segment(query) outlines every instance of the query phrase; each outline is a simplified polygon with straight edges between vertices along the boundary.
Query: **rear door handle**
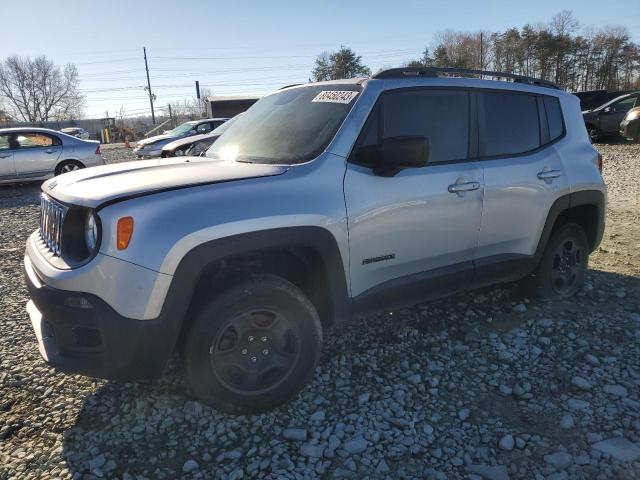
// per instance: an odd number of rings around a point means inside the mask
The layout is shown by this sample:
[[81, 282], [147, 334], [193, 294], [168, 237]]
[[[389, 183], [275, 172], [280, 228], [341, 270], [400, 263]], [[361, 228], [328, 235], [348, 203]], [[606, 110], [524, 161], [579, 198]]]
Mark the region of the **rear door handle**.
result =
[[563, 171], [559, 170], [545, 170], [538, 173], [537, 176], [538, 179], [545, 180], [557, 178], [561, 176]]
[[448, 191], [451, 193], [456, 193], [476, 190], [480, 188], [480, 183], [475, 181], [471, 182], [459, 183], [453, 184], [448, 186]]

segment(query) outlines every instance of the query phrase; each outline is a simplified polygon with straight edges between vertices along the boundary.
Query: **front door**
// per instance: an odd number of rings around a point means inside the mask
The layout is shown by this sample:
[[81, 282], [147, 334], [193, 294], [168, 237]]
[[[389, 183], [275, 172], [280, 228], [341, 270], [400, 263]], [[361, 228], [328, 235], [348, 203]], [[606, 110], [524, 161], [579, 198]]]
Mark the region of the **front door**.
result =
[[[482, 168], [477, 162], [469, 161], [470, 130], [471, 104], [469, 92], [459, 89], [405, 89], [383, 93], [359, 138], [347, 168], [344, 185], [349, 230], [351, 294], [358, 300], [364, 298], [385, 303], [401, 299], [387, 298], [422, 293], [424, 297], [430, 296], [430, 289], [444, 288], [451, 289], [462, 288], [472, 277], [472, 261], [477, 244], [482, 211]], [[415, 135], [426, 137], [429, 147], [428, 165], [420, 168], [407, 168], [392, 176], [377, 176], [370, 165], [360, 160], [357, 154], [360, 148], [378, 145], [384, 138]], [[410, 292], [422, 285], [422, 292]]]
[[602, 134], [617, 134], [619, 131], [619, 126], [629, 110], [635, 106], [637, 97], [635, 96], [631, 96], [614, 103], [602, 111], [600, 115], [600, 126]]
[[14, 152], [14, 161], [18, 177], [28, 178], [31, 177], [41, 177], [53, 172], [62, 148], [61, 142], [59, 138], [53, 135], [39, 132], [20, 132], [15, 134], [15, 140], [17, 144], [17, 148]]
[[13, 158], [13, 152], [11, 148], [11, 134], [0, 134], [0, 181], [15, 178], [15, 168]]

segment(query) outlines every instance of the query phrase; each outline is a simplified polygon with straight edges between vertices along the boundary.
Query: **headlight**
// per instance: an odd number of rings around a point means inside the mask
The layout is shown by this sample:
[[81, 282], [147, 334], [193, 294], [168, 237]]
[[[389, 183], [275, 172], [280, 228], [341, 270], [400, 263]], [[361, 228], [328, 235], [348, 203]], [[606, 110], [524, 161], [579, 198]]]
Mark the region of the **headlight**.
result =
[[92, 254], [95, 250], [97, 244], [98, 238], [98, 229], [96, 221], [95, 215], [93, 211], [89, 211], [86, 216], [84, 229], [84, 233], [85, 243], [88, 251]]
[[634, 111], [630, 111], [626, 116], [625, 120], [633, 120], [639, 117], [640, 117], [640, 110], [636, 110]]

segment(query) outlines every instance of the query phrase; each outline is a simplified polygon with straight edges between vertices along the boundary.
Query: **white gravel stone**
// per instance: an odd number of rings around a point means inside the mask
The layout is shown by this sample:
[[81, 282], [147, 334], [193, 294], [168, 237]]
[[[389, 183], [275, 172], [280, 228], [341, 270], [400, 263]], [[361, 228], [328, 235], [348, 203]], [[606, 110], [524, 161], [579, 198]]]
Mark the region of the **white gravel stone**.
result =
[[552, 454], [546, 455], [544, 457], [544, 461], [549, 464], [558, 469], [565, 469], [570, 466], [573, 462], [573, 456], [565, 452], [557, 452]]
[[303, 429], [295, 428], [289, 428], [284, 430], [283, 435], [285, 439], [297, 441], [305, 441], [307, 438], [307, 430]]
[[625, 397], [629, 394], [627, 390], [624, 386], [620, 385], [615, 385], [607, 384], [609, 385], [604, 385], [603, 390], [604, 392], [609, 394], [612, 395], [620, 397]]
[[631, 462], [640, 459], [640, 447], [623, 437], [616, 437], [601, 441], [592, 445], [592, 448], [600, 452], [604, 453], [621, 462]]
[[352, 454], [356, 454], [364, 452], [367, 449], [368, 443], [362, 436], [358, 435], [353, 437], [345, 442], [343, 446], [344, 450]]
[[562, 417], [559, 424], [560, 428], [564, 429], [568, 429], [573, 428], [575, 424], [572, 416], [567, 414]]
[[515, 444], [514, 438], [511, 434], [507, 434], [502, 437], [499, 442], [499, 448], [503, 450], [509, 451], [513, 449]]
[[183, 465], [182, 469], [184, 473], [189, 473], [199, 469], [199, 465], [195, 460], [191, 459], [188, 459]]
[[574, 376], [571, 381], [573, 385], [577, 387], [582, 390], [589, 391], [592, 387], [592, 386], [591, 382], [590, 382], [584, 378], [579, 376]]
[[461, 409], [458, 413], [458, 418], [463, 421], [464, 421], [469, 418], [470, 412], [468, 408], [463, 408], [465, 409]]

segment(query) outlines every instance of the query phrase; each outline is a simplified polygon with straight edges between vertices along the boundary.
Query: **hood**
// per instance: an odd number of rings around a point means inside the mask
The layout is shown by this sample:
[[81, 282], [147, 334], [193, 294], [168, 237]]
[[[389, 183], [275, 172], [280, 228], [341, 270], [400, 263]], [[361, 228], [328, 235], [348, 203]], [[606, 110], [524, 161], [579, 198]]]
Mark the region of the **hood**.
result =
[[200, 134], [196, 135], [171, 141], [163, 146], [163, 150], [172, 151], [180, 147], [194, 143], [198, 141], [206, 138], [210, 138], [212, 136], [209, 134]]
[[42, 185], [42, 191], [64, 203], [94, 208], [104, 203], [127, 197], [137, 196], [200, 185], [279, 175], [287, 171], [287, 167], [272, 165], [226, 162], [200, 157], [182, 157], [174, 159], [150, 160], [130, 162], [89, 168], [78, 170], [52, 178]]
[[167, 140], [180, 138], [182, 137], [177, 137], [166, 134], [160, 134], [162, 135], [158, 135], [141, 140], [136, 143], [139, 146], [149, 145], [163, 140]]

